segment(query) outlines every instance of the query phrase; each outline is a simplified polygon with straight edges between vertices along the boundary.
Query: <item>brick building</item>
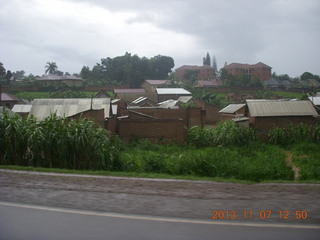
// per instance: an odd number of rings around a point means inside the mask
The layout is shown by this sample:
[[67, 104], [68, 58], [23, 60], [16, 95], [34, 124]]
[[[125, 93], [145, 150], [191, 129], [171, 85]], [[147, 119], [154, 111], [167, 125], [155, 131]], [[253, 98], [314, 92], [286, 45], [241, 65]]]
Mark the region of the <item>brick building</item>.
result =
[[271, 71], [271, 67], [261, 62], [258, 62], [260, 63], [249, 65], [251, 64], [232, 63], [222, 68], [223, 69], [227, 71], [227, 73], [232, 75], [237, 76], [249, 75], [252, 79], [256, 77], [262, 82], [267, 80], [271, 78], [272, 76]]
[[205, 66], [187, 65], [183, 65], [175, 70], [175, 77], [184, 82], [188, 81], [187, 77], [185, 76], [189, 73], [194, 73], [195, 75], [196, 80], [211, 80], [215, 79], [215, 72], [214, 68], [206, 65]]

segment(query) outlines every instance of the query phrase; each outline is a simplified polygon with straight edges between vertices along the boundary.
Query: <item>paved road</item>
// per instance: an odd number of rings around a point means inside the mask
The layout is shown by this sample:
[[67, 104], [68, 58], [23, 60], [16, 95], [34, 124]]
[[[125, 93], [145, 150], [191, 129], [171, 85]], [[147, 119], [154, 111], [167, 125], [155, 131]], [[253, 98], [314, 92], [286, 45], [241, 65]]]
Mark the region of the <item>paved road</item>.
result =
[[84, 239], [88, 239], [92, 240], [99, 239], [134, 239], [141, 240], [146, 239], [150, 240], [165, 239], [185, 240], [192, 239], [247, 239], [245, 240], [256, 239], [280, 240], [288, 239], [292, 240], [299, 239], [317, 240], [320, 239], [320, 226], [303, 225], [299, 225], [243, 223], [229, 223], [217, 222], [206, 220], [163, 218], [133, 215], [117, 214], [89, 211], [65, 209], [40, 206], [8, 203], [0, 202], [0, 240], [40, 240], [44, 239], [48, 240], [73, 239], [79, 240]]

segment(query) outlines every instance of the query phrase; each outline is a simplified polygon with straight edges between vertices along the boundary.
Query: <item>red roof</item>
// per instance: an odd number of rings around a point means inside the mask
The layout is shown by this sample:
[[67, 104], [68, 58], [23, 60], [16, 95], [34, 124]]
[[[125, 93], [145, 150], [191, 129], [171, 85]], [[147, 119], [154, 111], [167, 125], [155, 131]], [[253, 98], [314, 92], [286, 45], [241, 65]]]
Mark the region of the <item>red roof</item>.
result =
[[1, 101], [19, 101], [19, 99], [14, 96], [11, 95], [7, 93], [1, 93]]
[[267, 68], [271, 68], [271, 67], [261, 62], [254, 64], [246, 64], [236, 63], [232, 63], [224, 67], [224, 68], [228, 69], [241, 68], [259, 68], [263, 67]]
[[117, 93], [145, 93], [145, 89], [139, 88], [141, 89], [114, 89], [114, 92]]
[[214, 68], [206, 65], [204, 66], [188, 65], [184, 65], [176, 69], [176, 71], [179, 70], [193, 70], [208, 69], [212, 69]]

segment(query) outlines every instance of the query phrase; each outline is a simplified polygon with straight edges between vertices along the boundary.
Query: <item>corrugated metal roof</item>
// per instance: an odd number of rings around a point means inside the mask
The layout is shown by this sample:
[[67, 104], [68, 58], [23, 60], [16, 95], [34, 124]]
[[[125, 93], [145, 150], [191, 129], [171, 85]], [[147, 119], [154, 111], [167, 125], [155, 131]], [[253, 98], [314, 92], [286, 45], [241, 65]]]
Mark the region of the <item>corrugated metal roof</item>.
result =
[[32, 105], [30, 104], [15, 104], [12, 109], [13, 112], [18, 113], [29, 113], [31, 109]]
[[37, 120], [42, 120], [54, 113], [55, 113], [60, 117], [69, 117], [91, 109], [91, 99], [92, 101], [92, 109], [95, 110], [104, 109], [105, 117], [106, 118], [110, 116], [110, 98], [71, 98], [69, 99], [35, 99], [29, 114], [29, 116], [33, 115]]
[[193, 99], [193, 97], [191, 96], [180, 96], [178, 99], [179, 102], [186, 103]]
[[10, 94], [6, 93], [1, 93], [1, 101], [17, 101], [20, 100], [16, 97]]
[[249, 109], [250, 115], [254, 117], [271, 116], [313, 116], [315, 117], [319, 115], [317, 113], [310, 101], [247, 101], [247, 104]]
[[313, 97], [309, 97], [310, 101], [312, 101], [314, 105], [319, 106], [320, 104], [320, 97], [319, 96], [315, 96]]
[[170, 94], [179, 94], [190, 95], [192, 94], [188, 91], [182, 88], [157, 88], [156, 90], [159, 95]]
[[163, 101], [165, 102], [160, 102], [159, 105], [160, 108], [165, 108], [176, 109], [180, 107], [177, 106], [178, 100], [168, 99], [170, 100]]
[[246, 105], [247, 104], [229, 104], [228, 106], [219, 111], [219, 113], [225, 113], [232, 114], [236, 112]]

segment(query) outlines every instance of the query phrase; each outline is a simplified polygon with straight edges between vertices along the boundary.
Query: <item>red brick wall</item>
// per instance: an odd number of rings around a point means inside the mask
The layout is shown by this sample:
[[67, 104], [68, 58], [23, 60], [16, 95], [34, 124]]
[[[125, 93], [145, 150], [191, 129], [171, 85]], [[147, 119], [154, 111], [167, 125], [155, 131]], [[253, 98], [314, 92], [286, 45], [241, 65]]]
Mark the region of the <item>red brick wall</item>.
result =
[[79, 120], [81, 118], [86, 119], [90, 119], [97, 124], [103, 128], [105, 128], [104, 110], [105, 109], [100, 109], [102, 110], [89, 110], [85, 112], [69, 117], [68, 119]]
[[[206, 113], [202, 112], [201, 108], [189, 108], [183, 109], [185, 108], [175, 109], [153, 108], [138, 108], [136, 109], [129, 109], [132, 111], [137, 112], [151, 116], [156, 118], [163, 119], [177, 120], [180, 119], [185, 121], [185, 125], [188, 127], [197, 126], [203, 126], [204, 124], [204, 120], [205, 114]], [[129, 114], [131, 113], [127, 110], [123, 110], [120, 112], [120, 116], [130, 115], [130, 118], [137, 119], [147, 119], [147, 118], [140, 115], [134, 114]]]
[[283, 128], [291, 124], [299, 124], [301, 123], [311, 125], [315, 124], [316, 122], [315, 118], [311, 116], [290, 116], [286, 117], [258, 117], [252, 118], [251, 116], [250, 120], [253, 124], [257, 131], [257, 134], [263, 137], [266, 137], [269, 131], [274, 128], [277, 127]]
[[159, 142], [160, 139], [165, 143], [175, 141], [180, 144], [183, 144], [186, 138], [187, 134], [187, 130], [185, 127], [183, 120], [161, 120], [163, 119], [156, 120], [152, 119], [148, 120], [142, 119], [144, 120], [134, 119], [124, 119], [118, 121], [118, 131], [120, 138], [126, 141], [143, 138], [148, 139], [154, 142]]

